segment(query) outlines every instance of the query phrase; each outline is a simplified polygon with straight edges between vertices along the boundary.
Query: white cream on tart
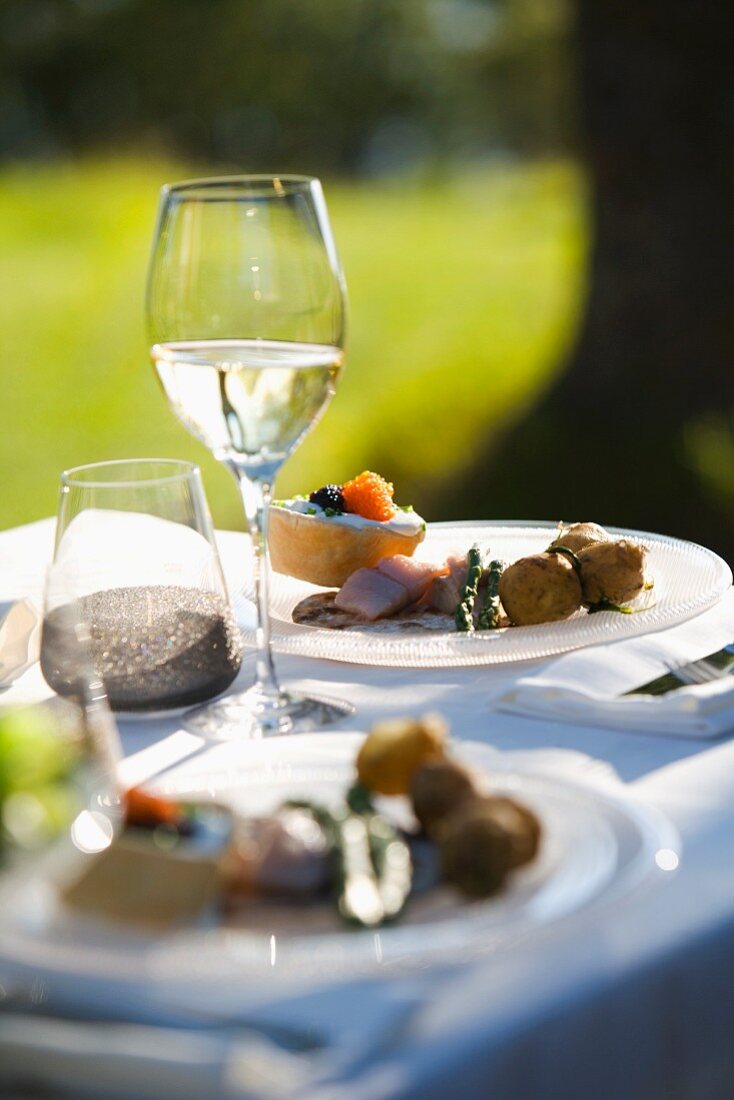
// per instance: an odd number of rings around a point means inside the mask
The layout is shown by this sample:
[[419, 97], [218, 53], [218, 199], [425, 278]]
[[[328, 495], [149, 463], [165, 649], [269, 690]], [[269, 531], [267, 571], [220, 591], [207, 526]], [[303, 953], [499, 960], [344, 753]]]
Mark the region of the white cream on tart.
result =
[[270, 514], [269, 541], [272, 565], [275, 571], [324, 587], [341, 587], [350, 575], [360, 569], [375, 567], [382, 559], [398, 555], [410, 557], [425, 536], [426, 524], [411, 508], [399, 508], [392, 500], [393, 486], [373, 471], [365, 471], [343, 485], [326, 485], [307, 496], [299, 495], [276, 502]]
[[303, 497], [296, 497], [288, 500], [280, 500], [274, 503], [273, 507], [281, 508], [307, 516], [325, 520], [334, 525], [351, 527], [359, 529], [372, 527], [392, 531], [398, 534], [412, 535], [425, 528], [425, 523], [421, 516], [411, 509], [402, 509], [398, 507], [394, 516], [388, 520], [379, 521], [367, 518], [355, 513], [338, 513], [323, 509], [321, 506]]

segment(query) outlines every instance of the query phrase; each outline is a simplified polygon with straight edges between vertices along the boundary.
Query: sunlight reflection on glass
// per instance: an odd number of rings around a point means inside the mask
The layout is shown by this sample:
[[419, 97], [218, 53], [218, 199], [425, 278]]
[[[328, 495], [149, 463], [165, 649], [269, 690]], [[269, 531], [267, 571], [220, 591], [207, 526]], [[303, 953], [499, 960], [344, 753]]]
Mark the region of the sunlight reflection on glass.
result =
[[114, 832], [111, 820], [102, 813], [86, 810], [78, 815], [71, 828], [71, 837], [74, 844], [79, 850], [87, 854], [98, 853], [109, 847], [113, 839]]
[[657, 851], [655, 855], [655, 863], [661, 870], [668, 871], [672, 871], [676, 870], [679, 864], [679, 858], [676, 852], [671, 849], [663, 848]]

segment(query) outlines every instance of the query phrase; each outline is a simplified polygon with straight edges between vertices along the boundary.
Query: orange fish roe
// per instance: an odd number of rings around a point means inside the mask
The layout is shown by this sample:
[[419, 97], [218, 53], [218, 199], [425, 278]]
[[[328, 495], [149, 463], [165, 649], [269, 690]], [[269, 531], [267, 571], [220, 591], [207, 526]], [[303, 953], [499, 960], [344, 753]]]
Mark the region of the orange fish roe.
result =
[[397, 510], [393, 502], [394, 486], [372, 471], [365, 471], [342, 486], [342, 493], [347, 511], [371, 520], [384, 521], [392, 519]]

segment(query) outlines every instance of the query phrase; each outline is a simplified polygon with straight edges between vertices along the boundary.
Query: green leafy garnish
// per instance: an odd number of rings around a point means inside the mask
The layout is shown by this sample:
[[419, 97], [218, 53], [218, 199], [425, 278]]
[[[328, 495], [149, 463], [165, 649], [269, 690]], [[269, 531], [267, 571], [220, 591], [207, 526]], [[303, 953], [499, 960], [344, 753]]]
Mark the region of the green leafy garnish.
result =
[[610, 611], [625, 614], [634, 614], [636, 610], [626, 605], [618, 605], [605, 598], [603, 598], [595, 603], [588, 604], [588, 610], [589, 614], [605, 611]]
[[356, 781], [348, 791], [346, 797], [347, 804], [352, 811], [356, 813], [374, 813], [375, 811], [370, 790], [366, 786]]
[[579, 579], [581, 579], [581, 563], [575, 552], [564, 546], [549, 546], [545, 553], [554, 554], [558, 554], [567, 558], [571, 563]]

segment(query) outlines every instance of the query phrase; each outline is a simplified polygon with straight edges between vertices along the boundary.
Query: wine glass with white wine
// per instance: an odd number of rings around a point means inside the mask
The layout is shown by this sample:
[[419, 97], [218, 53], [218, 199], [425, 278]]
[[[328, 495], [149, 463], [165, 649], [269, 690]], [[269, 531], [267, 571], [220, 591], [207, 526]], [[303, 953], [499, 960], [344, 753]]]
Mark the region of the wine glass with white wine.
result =
[[335, 721], [354, 710], [350, 704], [284, 691], [276, 678], [270, 646], [267, 529], [273, 483], [280, 466], [322, 415], [333, 395], [342, 368], [345, 321], [345, 285], [319, 180], [301, 176], [241, 176], [189, 181], [163, 186], [149, 274], [147, 308], [152, 360], [170, 406], [182, 423], [233, 473], [240, 487], [254, 551], [254, 593], [257, 612], [255, 684], [248, 691], [227, 697], [188, 713], [187, 728], [213, 738], [234, 739], [308, 730]]

